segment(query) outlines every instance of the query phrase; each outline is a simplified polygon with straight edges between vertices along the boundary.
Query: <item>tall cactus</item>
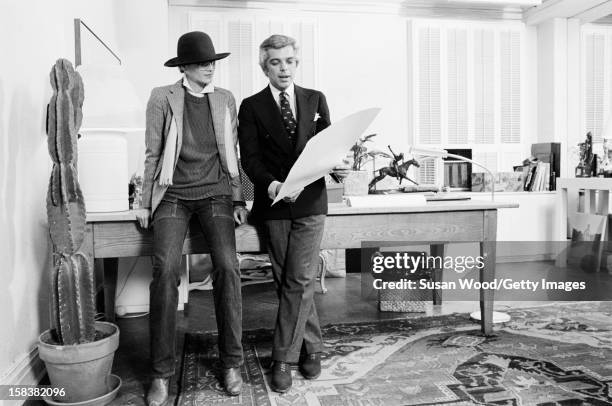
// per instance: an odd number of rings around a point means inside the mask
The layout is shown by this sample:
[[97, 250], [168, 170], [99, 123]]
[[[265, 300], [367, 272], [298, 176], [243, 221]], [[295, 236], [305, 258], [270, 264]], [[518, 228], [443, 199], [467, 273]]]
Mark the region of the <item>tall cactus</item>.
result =
[[48, 108], [47, 128], [49, 152], [53, 162], [47, 197], [47, 212], [51, 239], [53, 244], [53, 272], [52, 276], [53, 326], [59, 342], [65, 345], [94, 341], [95, 336], [95, 302], [93, 269], [86, 255], [80, 250], [84, 240], [86, 213], [83, 195], [78, 182], [77, 171], [77, 136], [82, 120], [82, 107], [84, 96], [83, 81], [67, 59], [59, 59], [51, 70], [50, 77], [53, 93]]

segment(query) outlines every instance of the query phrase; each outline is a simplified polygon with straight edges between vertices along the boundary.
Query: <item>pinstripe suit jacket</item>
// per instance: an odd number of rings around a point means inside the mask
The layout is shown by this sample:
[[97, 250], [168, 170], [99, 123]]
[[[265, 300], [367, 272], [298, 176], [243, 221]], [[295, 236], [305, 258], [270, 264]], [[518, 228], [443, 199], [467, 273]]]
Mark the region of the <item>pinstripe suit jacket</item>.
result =
[[[153, 89], [147, 105], [145, 142], [146, 146], [143, 186], [143, 207], [150, 208], [153, 214], [169, 186], [161, 186], [158, 180], [161, 171], [164, 154], [171, 150], [167, 148], [166, 144], [173, 120], [177, 133], [177, 139], [174, 160], [173, 173], [177, 164], [182, 144], [183, 130], [183, 117], [185, 92], [181, 80], [174, 84]], [[214, 130], [222, 168], [227, 173], [231, 185], [233, 201], [244, 201], [239, 174], [232, 176], [237, 170], [237, 117], [235, 99], [231, 92], [225, 89], [215, 87], [214, 92], [208, 94]], [[226, 134], [230, 127], [232, 134]], [[227, 121], [226, 114], [230, 116]]]

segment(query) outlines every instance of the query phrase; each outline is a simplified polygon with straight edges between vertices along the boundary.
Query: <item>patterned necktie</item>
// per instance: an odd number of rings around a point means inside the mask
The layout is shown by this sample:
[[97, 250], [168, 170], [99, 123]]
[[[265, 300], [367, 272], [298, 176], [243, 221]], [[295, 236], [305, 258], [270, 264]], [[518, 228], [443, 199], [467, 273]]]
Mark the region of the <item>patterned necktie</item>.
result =
[[281, 113], [284, 125], [290, 140], [293, 144], [295, 141], [295, 136], [297, 125], [295, 118], [294, 118], [286, 92], [280, 92], [280, 105]]

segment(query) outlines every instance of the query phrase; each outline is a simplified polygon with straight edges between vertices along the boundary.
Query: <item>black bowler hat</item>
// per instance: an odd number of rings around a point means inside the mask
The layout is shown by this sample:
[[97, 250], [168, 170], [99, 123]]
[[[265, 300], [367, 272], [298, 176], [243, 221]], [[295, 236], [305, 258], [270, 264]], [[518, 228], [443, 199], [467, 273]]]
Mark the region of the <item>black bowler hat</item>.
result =
[[175, 67], [181, 65], [219, 60], [226, 57], [231, 53], [216, 53], [211, 39], [206, 33], [199, 31], [194, 31], [182, 35], [178, 40], [177, 49], [177, 57], [168, 60], [164, 65], [168, 67]]

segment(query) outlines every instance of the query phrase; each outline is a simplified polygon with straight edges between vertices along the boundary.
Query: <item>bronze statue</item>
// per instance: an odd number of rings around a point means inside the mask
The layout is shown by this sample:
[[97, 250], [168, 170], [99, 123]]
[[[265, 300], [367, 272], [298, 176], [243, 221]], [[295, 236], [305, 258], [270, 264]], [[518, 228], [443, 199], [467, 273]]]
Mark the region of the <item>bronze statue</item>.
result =
[[593, 176], [594, 171], [595, 167], [595, 157], [592, 151], [592, 135], [589, 131], [586, 136], [586, 140], [578, 145], [580, 149], [580, 161], [578, 165], [575, 169], [575, 177], [589, 177]]
[[397, 154], [394, 153], [390, 146], [388, 147], [393, 156], [393, 158], [387, 167], [384, 167], [378, 170], [378, 175], [375, 176], [369, 184], [369, 191], [372, 192], [375, 190], [375, 184], [387, 176], [391, 176], [397, 178], [401, 186], [403, 178], [417, 185], [419, 184], [408, 177], [407, 173], [410, 166], [420, 167], [420, 164], [415, 159], [411, 159], [405, 162], [403, 153]]

